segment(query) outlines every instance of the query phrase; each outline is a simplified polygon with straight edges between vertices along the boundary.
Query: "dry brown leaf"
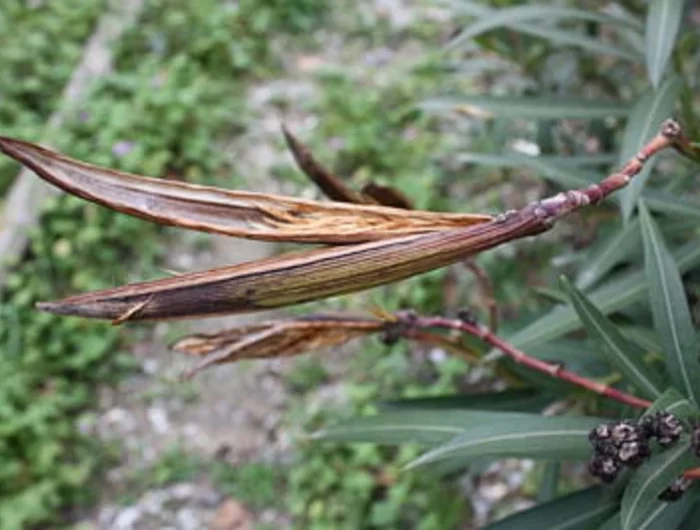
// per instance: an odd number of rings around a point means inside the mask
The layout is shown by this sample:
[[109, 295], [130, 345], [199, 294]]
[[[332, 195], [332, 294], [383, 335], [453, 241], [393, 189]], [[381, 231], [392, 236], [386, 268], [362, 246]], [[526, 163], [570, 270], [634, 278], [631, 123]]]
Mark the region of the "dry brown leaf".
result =
[[83, 163], [37, 145], [0, 136], [0, 150], [30, 168], [46, 180], [70, 193], [125, 213], [168, 225], [259, 240], [331, 244], [346, 244], [378, 240], [403, 235], [434, 232], [488, 222], [493, 218], [487, 215], [460, 214], [413, 211], [381, 206], [318, 202], [268, 194], [227, 190], [129, 174]]

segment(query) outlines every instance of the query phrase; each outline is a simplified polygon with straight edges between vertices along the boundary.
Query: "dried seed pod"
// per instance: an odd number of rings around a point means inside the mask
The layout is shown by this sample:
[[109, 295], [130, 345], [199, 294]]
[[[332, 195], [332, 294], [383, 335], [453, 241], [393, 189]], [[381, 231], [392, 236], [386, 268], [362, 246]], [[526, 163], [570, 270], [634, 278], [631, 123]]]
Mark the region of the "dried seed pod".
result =
[[674, 415], [666, 411], [660, 411], [652, 415], [646, 417], [642, 422], [642, 426], [647, 436], [651, 438], [656, 438], [659, 444], [663, 447], [667, 447], [678, 440], [683, 431], [683, 426], [679, 419]]
[[690, 485], [691, 481], [682, 476], [675, 479], [668, 488], [659, 494], [658, 499], [667, 502], [673, 502], [679, 500], [683, 495]]

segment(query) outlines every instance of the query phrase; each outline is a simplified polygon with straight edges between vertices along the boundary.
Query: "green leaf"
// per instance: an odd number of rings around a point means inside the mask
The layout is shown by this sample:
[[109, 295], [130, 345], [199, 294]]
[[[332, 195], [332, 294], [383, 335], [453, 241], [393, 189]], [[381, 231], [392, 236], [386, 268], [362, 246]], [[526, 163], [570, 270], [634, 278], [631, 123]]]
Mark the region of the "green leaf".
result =
[[635, 62], [641, 62], [641, 56], [636, 51], [628, 50], [611, 45], [594, 38], [589, 37], [582, 33], [573, 31], [566, 29], [559, 29], [547, 26], [531, 25], [522, 25], [518, 24], [512, 27], [522, 33], [527, 34], [545, 39], [557, 45], [577, 47], [590, 52], [610, 55], [616, 57], [623, 58]]
[[458, 110], [486, 117], [506, 117], [510, 119], [601, 119], [611, 117], [627, 117], [630, 108], [621, 102], [555, 98], [549, 97], [507, 97], [485, 96], [447, 96], [424, 101], [420, 107], [429, 112], [451, 112]]
[[529, 458], [550, 460], [565, 459], [583, 459], [590, 455], [591, 449], [587, 438], [590, 430], [605, 420], [586, 417], [547, 417], [532, 415], [513, 416], [499, 422], [498, 413], [492, 413], [490, 421], [470, 428], [447, 442], [427, 452], [410, 464], [410, 468], [428, 464], [454, 457], [469, 458], [489, 456], [500, 457]]
[[618, 511], [615, 515], [606, 521], [598, 530], [621, 530], [621, 513]]
[[657, 353], [661, 352], [661, 345], [654, 331], [648, 328], [640, 326], [619, 326], [620, 331], [631, 341], [638, 345], [640, 347], [646, 352], [653, 352]]
[[586, 21], [626, 25], [629, 29], [632, 25], [623, 19], [602, 14], [591, 11], [545, 5], [529, 5], [497, 10], [493, 10], [457, 35], [448, 45], [448, 49], [458, 47], [479, 35], [500, 27], [507, 27], [521, 32], [546, 38], [556, 43], [577, 45], [582, 48], [590, 51], [609, 54], [634, 60], [638, 60], [638, 55], [633, 52], [603, 43], [598, 39], [588, 37], [581, 33], [575, 32], [570, 29], [559, 29], [548, 26], [540, 26], [522, 23], [534, 21], [539, 22], [545, 19], [549, 22], [559, 19], [571, 18]]
[[[697, 487], [693, 487], [685, 493], [679, 501], [669, 503], [660, 502], [656, 508], [646, 516], [644, 521], [640, 525], [637, 530], [661, 530], [678, 529], [680, 524], [686, 517], [691, 510], [698, 499], [698, 491]], [[697, 528], [697, 524], [698, 520], [696, 519], [694, 528]]]
[[574, 308], [586, 329], [597, 342], [603, 346], [603, 352], [611, 365], [622, 374], [626, 381], [635, 386], [646, 398], [655, 399], [661, 394], [662, 384], [641, 357], [637, 348], [627, 340], [612, 322], [604, 315], [598, 309], [588, 298], [568, 282], [567, 278], [562, 278], [562, 286], [566, 291]]
[[546, 503], [539, 504], [530, 509], [519, 512], [493, 524], [488, 526], [486, 530], [587, 530], [596, 528], [618, 509], [618, 500], [608, 495], [605, 489], [599, 486], [594, 486], [589, 488], [563, 496]]
[[443, 410], [471, 409], [500, 411], [529, 412], [536, 410], [540, 410], [552, 401], [552, 397], [534, 389], [519, 389], [496, 392], [490, 392], [461, 395], [412, 398], [383, 402], [382, 405], [391, 409], [404, 410], [416, 410], [420, 409]]
[[451, 160], [458, 164], [464, 164], [471, 163], [485, 165], [489, 166], [518, 168], [531, 161], [536, 161], [557, 166], [569, 167], [606, 166], [617, 162], [617, 156], [611, 154], [563, 156], [557, 155], [539, 155], [533, 156], [516, 152], [494, 153], [463, 152], [451, 157]]
[[482, 424], [494, 421], [510, 421], [519, 417], [529, 417], [529, 414], [485, 411], [464, 411], [450, 410], [442, 411], [438, 414], [433, 410], [399, 410], [384, 412], [376, 415], [353, 418], [314, 434], [313, 438], [332, 441], [370, 442], [391, 445], [399, 445], [405, 443], [415, 443], [427, 446], [432, 446], [448, 441], [468, 429], [472, 429]]
[[[641, 97], [637, 101], [632, 109], [626, 126], [621, 148], [619, 165], [621, 166], [634, 157], [645, 144], [657, 133], [662, 122], [671, 116], [683, 85], [682, 80], [679, 76], [671, 76], [656, 90], [650, 89]], [[655, 156], [651, 160], [647, 161], [643, 169], [630, 183], [621, 195], [621, 210], [625, 221], [629, 220], [633, 212], [640, 194], [654, 166], [656, 158]]]
[[[645, 520], [641, 523], [637, 530], [666, 530], [678, 528], [680, 530], [697, 530], [697, 524], [700, 513], [690, 520], [691, 525], [687, 527], [678, 525], [685, 519], [686, 520], [693, 516], [692, 509], [698, 500], [698, 489], [695, 487], [687, 491], [680, 500], [672, 503], [660, 503], [653, 512], [646, 516]], [[599, 530], [621, 530], [621, 514], [619, 511], [615, 516], [605, 523]]]
[[558, 488], [560, 480], [561, 470], [561, 463], [557, 461], [551, 461], [545, 463], [537, 499], [538, 504], [549, 502], [557, 497]]
[[647, 416], [659, 411], [667, 411], [672, 413], [683, 420], [688, 420], [697, 418], [700, 412], [691, 404], [689, 400], [674, 388], [669, 388], [655, 400], [653, 404], [645, 411], [644, 416]]
[[[580, 328], [581, 324], [576, 312], [570, 307], [557, 307], [521, 330], [508, 338], [509, 342], [518, 348], [528, 351], [544, 343]], [[644, 298], [647, 292], [648, 282], [644, 270], [636, 270], [625, 274], [605, 284], [588, 294], [590, 301], [595, 304], [603, 314], [610, 314]], [[700, 246], [695, 242], [690, 242], [675, 251], [672, 255], [674, 260], [681, 272], [687, 271], [700, 264]]]
[[678, 35], [684, 9], [685, 0], [651, 0], [647, 12], [645, 40], [645, 52], [647, 68], [650, 81], [654, 87], [658, 87], [666, 68]]
[[696, 463], [696, 457], [691, 453], [688, 443], [688, 439], [684, 438], [674, 447], [654, 456], [639, 468], [632, 477], [622, 498], [621, 509], [622, 526], [623, 530], [636, 530], [665, 502], [658, 500], [658, 495], [668, 487], [683, 471]]
[[596, 283], [616, 266], [627, 258], [640, 246], [641, 238], [641, 229], [638, 221], [634, 220], [622, 227], [605, 240], [604, 244], [597, 248], [595, 253], [586, 260], [576, 279], [576, 286], [584, 291]]
[[699, 495], [693, 499], [694, 503], [689, 510], [683, 522], [678, 528], [678, 530], [697, 530], [697, 522], [700, 521], [700, 503], [698, 499]]
[[661, 341], [668, 371], [675, 384], [697, 405], [700, 401], [700, 363], [697, 356], [696, 336], [679, 270], [667, 249], [663, 237], [644, 204], [640, 202], [640, 219], [644, 244], [645, 268], [650, 287], [649, 292], [654, 327]]

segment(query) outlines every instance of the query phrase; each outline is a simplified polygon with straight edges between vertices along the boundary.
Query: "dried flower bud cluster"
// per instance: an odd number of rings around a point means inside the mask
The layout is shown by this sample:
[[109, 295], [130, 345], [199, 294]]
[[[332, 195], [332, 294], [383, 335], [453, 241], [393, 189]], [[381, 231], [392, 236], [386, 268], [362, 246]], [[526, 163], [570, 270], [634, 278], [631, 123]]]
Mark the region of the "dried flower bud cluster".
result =
[[641, 423], [647, 437], [650, 438], [656, 438], [657, 442], [664, 448], [669, 446], [677, 441], [683, 431], [683, 426], [677, 417], [670, 413], [665, 411], [659, 411], [644, 418]]
[[666, 502], [673, 502], [680, 499], [691, 484], [691, 480], [680, 476], [673, 481], [669, 487], [660, 494], [659, 493], [658, 499]]
[[[672, 414], [662, 411], [646, 417], [640, 422], [629, 420], [601, 424], [589, 433], [589, 439], [594, 449], [594, 453], [588, 467], [590, 473], [605, 483], [609, 483], [615, 480], [620, 470], [624, 467], [636, 468], [644, 462], [651, 454], [650, 440], [655, 438], [662, 447], [667, 447], [677, 441], [683, 429], [682, 423]], [[698, 438], [698, 449], [700, 449], [700, 432]]]

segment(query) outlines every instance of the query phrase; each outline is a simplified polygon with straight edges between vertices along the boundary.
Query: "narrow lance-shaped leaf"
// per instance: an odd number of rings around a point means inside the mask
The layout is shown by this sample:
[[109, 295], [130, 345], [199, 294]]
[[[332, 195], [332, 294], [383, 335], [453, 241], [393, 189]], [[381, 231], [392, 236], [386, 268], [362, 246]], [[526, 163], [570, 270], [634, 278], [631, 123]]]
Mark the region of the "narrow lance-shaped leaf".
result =
[[644, 243], [645, 267], [649, 283], [650, 304], [655, 328], [661, 341], [668, 371], [676, 386], [692, 399], [696, 407], [700, 402], [700, 362], [698, 361], [696, 337], [679, 270], [668, 251], [662, 235], [643, 203], [640, 203], [640, 218]]
[[433, 410], [398, 410], [385, 412], [376, 415], [353, 418], [313, 434], [315, 439], [330, 441], [355, 442], [367, 442], [391, 445], [414, 443], [430, 447], [448, 441], [466, 430], [472, 429], [486, 423], [499, 422], [511, 422], [515, 418], [532, 416], [511, 412], [498, 412], [478, 410], [443, 410], [438, 414]]
[[497, 392], [487, 392], [461, 395], [424, 397], [420, 398], [409, 398], [382, 402], [381, 406], [394, 410], [459, 410], [472, 409], [502, 411], [530, 412], [541, 410], [551, 402], [553, 398], [536, 389], [515, 389]]
[[[682, 87], [682, 80], [677, 76], [670, 77], [656, 90], [650, 89], [641, 97], [636, 102], [631, 112], [625, 129], [620, 156], [621, 161], [627, 160], [635, 154], [641, 146], [653, 136], [664, 119], [673, 113], [674, 108]], [[652, 160], [647, 163], [642, 171], [621, 195], [621, 210], [625, 221], [629, 220], [633, 212], [640, 194], [656, 162]]]
[[426, 233], [488, 222], [493, 218], [487, 215], [457, 214], [407, 210], [380, 206], [317, 202], [267, 194], [227, 190], [123, 173], [83, 163], [31, 143], [0, 137], [0, 150], [30, 168], [46, 180], [70, 193], [128, 214], [165, 224], [186, 228], [240, 237], [269, 241], [342, 244], [363, 242], [410, 234]]
[[183, 338], [172, 346], [173, 350], [196, 356], [202, 359], [187, 375], [192, 375], [210, 365], [226, 363], [246, 359], [291, 356], [333, 346], [338, 346], [356, 338], [384, 330], [387, 323], [380, 320], [324, 315], [312, 315], [306, 317], [256, 323], [238, 327], [216, 333], [198, 334]]
[[[628, 23], [622, 19], [601, 14], [591, 11], [545, 5], [528, 5], [490, 11], [488, 15], [484, 16], [458, 34], [448, 45], [449, 48], [457, 47], [481, 34], [500, 27], [508, 27], [517, 31], [539, 36], [548, 37], [537, 33], [538, 29], [542, 31], [559, 32], [570, 37], [573, 31], [569, 29], [565, 31], [547, 26], [539, 26], [535, 24], [525, 24], [529, 22], [539, 23], [544, 17], [549, 21], [568, 18], [578, 20], [627, 25]], [[638, 59], [638, 55], [631, 51], [600, 42], [598, 39], [592, 39], [580, 33], [579, 45], [583, 48], [594, 52], [605, 53], [634, 60]], [[556, 38], [552, 38], [556, 43], [560, 40]], [[573, 45], [577, 42], [568, 42]]]
[[[697, 486], [693, 486], [685, 493], [681, 499], [675, 502], [659, 502], [657, 506], [644, 517], [644, 519], [635, 530], [665, 530], [674, 529], [681, 530], [680, 524], [684, 521], [694, 505], [698, 500], [698, 491]], [[696, 518], [695, 525], [699, 521]]]
[[678, 35], [686, 0], [651, 0], [648, 7], [646, 24], [645, 45], [646, 64], [650, 80], [653, 86], [658, 87], [666, 68]]
[[639, 350], [623, 336], [613, 323], [584, 295], [568, 282], [567, 278], [562, 278], [562, 286], [567, 293], [573, 306], [586, 329], [591, 335], [603, 348], [603, 352], [611, 365], [623, 375], [624, 379], [633, 385], [643, 393], [644, 397], [654, 399], [660, 395], [662, 391], [661, 383], [649, 367], [639, 355]]
[[496, 422], [499, 414], [494, 412], [490, 422], [465, 431], [451, 440], [429, 451], [410, 464], [410, 468], [437, 462], [449, 458], [456, 457], [465, 458], [486, 456], [543, 459], [543, 460], [582, 459], [590, 455], [590, 445], [588, 441], [588, 432], [603, 421], [599, 418], [569, 417], [546, 417], [532, 415], [512, 418], [510, 421]]
[[[536, 351], [537, 347], [581, 327], [581, 323], [574, 309], [570, 307], [557, 307], [508, 338], [509, 342], [520, 349]], [[648, 278], [643, 270], [635, 270], [618, 277], [596, 289], [588, 294], [590, 300], [605, 314], [610, 314], [642, 299], [647, 293], [649, 286]], [[693, 241], [675, 250], [672, 256], [679, 269], [683, 272], [690, 270], [700, 264], [700, 247]]]
[[695, 464], [695, 458], [689, 448], [687, 438], [682, 438], [675, 446], [653, 457], [645, 463], [636, 471], [625, 490], [622, 501], [621, 518], [623, 530], [637, 530], [644, 521], [664, 503], [658, 497], [683, 471]]
[[427, 100], [420, 106], [425, 110], [431, 112], [448, 112], [457, 111], [467, 114], [490, 118], [495, 117], [534, 119], [600, 119], [610, 117], [626, 117], [629, 111], [628, 106], [619, 102], [609, 101], [594, 101], [567, 99], [528, 97], [463, 96], [446, 96]]
[[554, 529], [567, 530], [587, 530], [596, 528], [618, 509], [619, 501], [612, 496], [608, 495], [605, 489], [599, 486], [595, 486], [566, 495], [517, 513], [488, 526], [486, 530], [550, 530]]
[[635, 220], [623, 226], [608, 238], [584, 264], [576, 280], [576, 286], [580, 289], [585, 291], [603, 277], [618, 264], [629, 256], [634, 250], [640, 246], [641, 238], [641, 231], [639, 222]]
[[700, 416], [698, 409], [694, 408], [688, 399], [682, 395], [674, 388], [669, 388], [655, 400], [651, 406], [645, 411], [644, 415], [647, 416], [660, 411], [666, 411], [671, 413], [685, 421], [692, 420]]

